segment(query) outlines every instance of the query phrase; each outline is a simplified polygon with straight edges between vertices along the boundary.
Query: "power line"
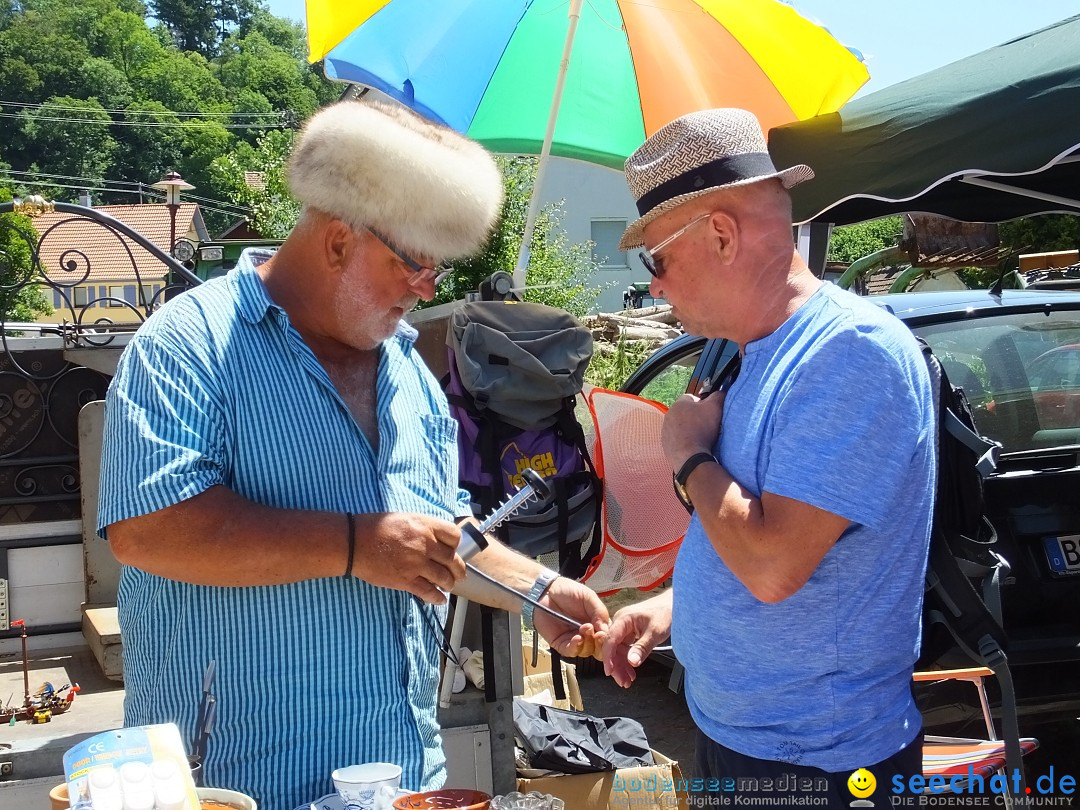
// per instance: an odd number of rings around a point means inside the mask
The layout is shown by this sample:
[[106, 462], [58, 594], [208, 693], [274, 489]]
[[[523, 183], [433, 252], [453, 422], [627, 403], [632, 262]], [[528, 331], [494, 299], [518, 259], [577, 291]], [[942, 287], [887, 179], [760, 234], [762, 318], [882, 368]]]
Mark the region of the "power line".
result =
[[[0, 175], [0, 182], [9, 182], [14, 185], [20, 185], [70, 189], [82, 191], [91, 191], [106, 192], [112, 194], [136, 195], [141, 193], [136, 190], [119, 189], [92, 185], [76, 185], [44, 181], [36, 181], [19, 178], [12, 178], [6, 181]], [[196, 203], [201, 209], [218, 213], [231, 217], [246, 217], [253, 213], [250, 209], [237, 206], [235, 210], [228, 210], [209, 204]], [[160, 200], [165, 198], [158, 193], [155, 189], [152, 193]], [[228, 203], [220, 203], [224, 205], [231, 205]]]
[[31, 109], [55, 109], [72, 112], [102, 111], [109, 113], [128, 115], [149, 115], [206, 118], [204, 117], [244, 117], [251, 118], [266, 117], [280, 119], [285, 113], [281, 111], [244, 113], [240, 112], [184, 112], [168, 110], [151, 110], [100, 108], [89, 108], [44, 102], [40, 103], [31, 103], [0, 100], [0, 106], [8, 106]]
[[27, 175], [33, 177], [93, 182], [101, 182], [119, 185], [130, 185], [139, 188], [148, 188], [148, 193], [159, 194], [158, 190], [149, 188], [146, 184], [140, 182], [130, 181], [111, 180], [106, 178], [92, 178], [80, 176], [70, 176], [22, 170], [10, 169], [2, 169], [1, 172], [16, 175]]
[[[135, 190], [105, 188], [104, 190], [112, 191], [118, 193], [137, 193], [159, 199], [163, 199], [165, 194], [151, 185], [142, 182], [114, 180], [103, 178], [92, 178], [80, 176], [70, 176], [11, 169], [1, 169], [0, 174], [16, 175], [43, 178], [70, 180], [90, 184], [101, 182], [106, 184], [135, 186]], [[232, 208], [246, 215], [254, 212], [252, 208], [227, 201], [195, 195], [188, 193], [184, 198], [188, 200], [208, 203], [219, 207]], [[85, 186], [63, 186], [59, 184], [54, 184], [58, 187], [80, 188]], [[96, 187], [94, 190], [103, 190]]]

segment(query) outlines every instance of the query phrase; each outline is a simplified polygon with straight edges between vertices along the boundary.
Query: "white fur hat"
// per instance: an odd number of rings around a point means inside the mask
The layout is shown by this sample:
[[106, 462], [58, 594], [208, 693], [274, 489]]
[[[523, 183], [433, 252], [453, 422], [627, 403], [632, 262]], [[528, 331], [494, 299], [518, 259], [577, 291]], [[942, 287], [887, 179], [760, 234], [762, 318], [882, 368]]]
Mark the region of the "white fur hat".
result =
[[624, 172], [630, 189], [635, 198], [640, 217], [629, 225], [620, 240], [619, 250], [642, 246], [644, 227], [661, 215], [695, 198], [724, 187], [737, 186], [777, 178], [786, 189], [813, 177], [815, 173], [802, 163], [778, 172], [771, 160], [760, 124], [752, 113], [735, 107], [700, 111], [685, 115], [667, 124], [652, 135], [625, 161]]
[[500, 214], [503, 196], [503, 179], [491, 155], [479, 144], [443, 126], [432, 123], [404, 107], [377, 102], [349, 100], [332, 104], [315, 114], [300, 133], [289, 164], [289, 184], [292, 192], [301, 202], [343, 220], [357, 230], [369, 226], [383, 233], [409, 255], [439, 260], [469, 255], [481, 249]]

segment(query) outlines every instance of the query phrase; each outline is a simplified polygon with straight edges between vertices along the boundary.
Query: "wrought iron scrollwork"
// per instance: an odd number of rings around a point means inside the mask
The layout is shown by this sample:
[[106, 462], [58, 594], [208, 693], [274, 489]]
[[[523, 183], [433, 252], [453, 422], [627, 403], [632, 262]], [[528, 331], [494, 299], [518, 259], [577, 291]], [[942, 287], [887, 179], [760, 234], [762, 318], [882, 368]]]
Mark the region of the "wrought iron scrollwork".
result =
[[[201, 282], [190, 270], [138, 232], [98, 209], [30, 197], [0, 204], [0, 329], [5, 351], [10, 352], [7, 339], [13, 335], [59, 335], [67, 347], [98, 347], [112, 344], [117, 334], [133, 332], [163, 301]], [[15, 322], [10, 315], [21, 292], [34, 285], [52, 296], [56, 305], [48, 323]], [[124, 296], [113, 295], [108, 281], [97, 280], [95, 260], [106, 261], [112, 269], [111, 277], [126, 279]], [[39, 228], [29, 228], [12, 220], [10, 213], [23, 214], [34, 220], [53, 213], [70, 215]], [[147, 252], [152, 259], [136, 261], [133, 244]], [[93, 256], [87, 245], [74, 243], [80, 240], [92, 241], [95, 246]], [[97, 315], [103, 306], [117, 311], [106, 316]], [[86, 222], [94, 225], [93, 239], [87, 238]], [[92, 294], [88, 291], [105, 287], [109, 294]], [[28, 377], [34, 377], [27, 369], [21, 369]]]
[[[104, 398], [109, 378], [100, 372], [69, 362], [64, 350], [110, 348], [121, 334], [132, 332], [169, 297], [201, 282], [198, 277], [139, 233], [100, 210], [30, 196], [20, 201], [0, 203], [0, 430], [0, 523], [74, 519], [80, 516], [78, 414], [86, 403]], [[49, 323], [17, 322], [10, 316], [21, 293], [34, 285], [58, 302]], [[96, 262], [105, 262], [113, 269], [111, 277], [129, 279], [136, 292], [134, 296], [89, 295], [88, 285], [109, 287], [108, 281], [100, 281]], [[62, 337], [52, 347], [17, 337]], [[162, 286], [149, 295], [151, 275]], [[103, 305], [111, 305], [109, 317], [97, 317]], [[28, 215], [35, 226], [6, 214]], [[149, 254], [136, 260], [135, 245]]]

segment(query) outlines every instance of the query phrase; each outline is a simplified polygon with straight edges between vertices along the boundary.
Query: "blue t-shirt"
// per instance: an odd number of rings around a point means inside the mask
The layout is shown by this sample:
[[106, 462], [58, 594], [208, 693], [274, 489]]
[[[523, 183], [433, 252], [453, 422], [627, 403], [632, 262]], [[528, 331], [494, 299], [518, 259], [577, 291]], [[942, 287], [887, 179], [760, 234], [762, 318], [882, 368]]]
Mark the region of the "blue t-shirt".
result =
[[[405, 324], [381, 348], [376, 381], [379, 446], [375, 454], [328, 375], [256, 275], [250, 250], [233, 271], [169, 302], [143, 325], [124, 353], [107, 398], [98, 522], [101, 533], [117, 521], [159, 510], [220, 484], [256, 503], [282, 508], [350, 512], [408, 511], [448, 519], [468, 512], [467, 494], [457, 488], [456, 423], [437, 384], [413, 346], [415, 331]], [[210, 587], [175, 581], [124, 566], [118, 593], [119, 619], [124, 643], [125, 725], [176, 722], [187, 741], [193, 736], [203, 674], [209, 660], [216, 660], [217, 719], [204, 764], [205, 782], [250, 793], [266, 810], [288, 810], [332, 792], [331, 770], [357, 762], [388, 761], [403, 766], [402, 786], [425, 790], [441, 786], [446, 773], [435, 708], [439, 659], [438, 633], [446, 608], [427, 605], [405, 592], [376, 587], [356, 578], [332, 577], [261, 587]], [[296, 538], [296, 555], [302, 555], [304, 538]]]
[[911, 743], [922, 724], [911, 694], [911, 678], [920, 643], [922, 597], [935, 487], [935, 418], [928, 370], [913, 335], [898, 319], [866, 300], [826, 283], [772, 335], [746, 345], [740, 375], [726, 396], [721, 432], [714, 452], [733, 478], [758, 498], [765, 491], [807, 503], [852, 521], [799, 592], [775, 605], [758, 601], [717, 556], [695, 515], [678, 556], [674, 576], [673, 648], [685, 669], [686, 694], [693, 718], [705, 734], [726, 747], [757, 758], [806, 765], [837, 773], [877, 763]]

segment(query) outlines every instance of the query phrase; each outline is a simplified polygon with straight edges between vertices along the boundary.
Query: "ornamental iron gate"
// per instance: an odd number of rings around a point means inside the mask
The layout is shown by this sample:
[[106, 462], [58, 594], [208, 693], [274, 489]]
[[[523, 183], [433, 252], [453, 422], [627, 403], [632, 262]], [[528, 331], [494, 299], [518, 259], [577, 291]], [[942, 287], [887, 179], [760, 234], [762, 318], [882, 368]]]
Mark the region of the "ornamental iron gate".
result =
[[[18, 635], [8, 625], [30, 603], [19, 604], [19, 571], [30, 584], [39, 585], [39, 569], [53, 567], [70, 570], [75, 564], [75, 550], [54, 547], [82, 545], [78, 423], [79, 411], [86, 403], [103, 399], [109, 382], [107, 355], [117, 355], [132, 333], [163, 301], [201, 282], [192, 272], [132, 228], [96, 209], [32, 197], [0, 204], [0, 366], [0, 639]], [[40, 288], [54, 303], [55, 322], [16, 321], [10, 316], [25, 290]], [[133, 285], [123, 286], [124, 295], [86, 295], [95, 288], [95, 262], [107, 262], [112, 267], [130, 265]], [[79, 621], [47, 619], [30, 628], [34, 635], [79, 630]], [[65, 242], [75, 232], [93, 246]], [[73, 600], [75, 583], [68, 583], [67, 593], [56, 598]], [[49, 223], [36, 228], [33, 221], [47, 214]], [[47, 580], [43, 594], [59, 593]], [[103, 307], [109, 307], [110, 317], [98, 315]], [[34, 549], [52, 549], [35, 556]]]

